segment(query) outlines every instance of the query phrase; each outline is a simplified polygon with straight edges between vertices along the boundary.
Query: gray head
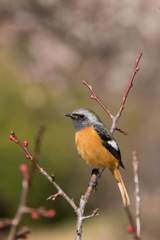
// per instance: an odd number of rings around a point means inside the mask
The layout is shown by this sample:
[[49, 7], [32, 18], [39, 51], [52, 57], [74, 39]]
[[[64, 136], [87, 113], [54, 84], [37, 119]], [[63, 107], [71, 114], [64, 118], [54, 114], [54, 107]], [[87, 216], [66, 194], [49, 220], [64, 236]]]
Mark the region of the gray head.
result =
[[65, 114], [65, 116], [72, 118], [74, 126], [75, 126], [75, 130], [76, 132], [81, 130], [87, 127], [89, 127], [95, 124], [102, 124], [101, 120], [100, 119], [96, 113], [89, 109], [85, 108], [80, 108], [76, 110], [75, 110], [70, 114]]

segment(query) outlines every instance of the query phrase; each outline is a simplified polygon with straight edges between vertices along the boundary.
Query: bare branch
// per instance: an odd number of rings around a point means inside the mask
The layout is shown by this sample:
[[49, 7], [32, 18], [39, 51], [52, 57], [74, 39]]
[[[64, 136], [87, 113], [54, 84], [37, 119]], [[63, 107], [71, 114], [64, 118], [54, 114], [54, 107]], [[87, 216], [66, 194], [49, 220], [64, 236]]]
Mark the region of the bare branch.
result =
[[130, 81], [126, 91], [124, 95], [123, 96], [123, 97], [120, 108], [118, 114], [120, 114], [121, 116], [122, 110], [123, 110], [126, 99], [130, 90], [133, 85], [133, 81], [135, 76], [137, 72], [138, 70], [139, 72], [139, 68], [138, 66], [140, 59], [142, 55], [141, 51], [135, 61], [135, 65], [133, 70], [132, 73]]
[[96, 94], [91, 85], [88, 84], [87, 81], [86, 82], [84, 79], [83, 84], [87, 86], [92, 93], [93, 94], [89, 97], [92, 99], [96, 100], [103, 108], [108, 114], [112, 120], [113, 116], [109, 110], [107, 108], [101, 101], [97, 95]]
[[125, 207], [127, 208], [124, 208], [128, 219], [130, 224], [129, 228], [130, 226], [130, 230], [128, 230], [129, 234], [130, 232], [136, 240], [140, 240], [139, 239], [137, 236], [136, 229], [134, 221], [133, 216], [131, 212], [129, 207]]
[[90, 97], [92, 98], [90, 99], [95, 99], [103, 108], [108, 114], [112, 120], [112, 125], [110, 131], [113, 134], [115, 130], [117, 130], [126, 135], [128, 134], [126, 132], [121, 130], [121, 129], [117, 127], [117, 122], [121, 115], [122, 111], [123, 110], [126, 99], [130, 90], [133, 85], [133, 81], [136, 74], [139, 70], [138, 66], [140, 59], [142, 55], [141, 51], [135, 61], [135, 64], [134, 68], [132, 72], [131, 78], [129, 82], [129, 84], [125, 93], [123, 96], [123, 97], [118, 113], [114, 117], [105, 105], [104, 105], [98, 97], [95, 92], [89, 84], [85, 81], [82, 82], [88, 87], [92, 94]]
[[[40, 168], [40, 166], [31, 154], [26, 146], [23, 145], [17, 137], [14, 132], [11, 131], [11, 134], [10, 139], [15, 141], [14, 142], [16, 143], [27, 153], [26, 158], [31, 160], [36, 166], [39, 170], [41, 174], [42, 173], [55, 187], [58, 191], [59, 195], [63, 196], [69, 203], [74, 209], [76, 212], [77, 208], [77, 207], [74, 202], [72, 198], [71, 200], [67, 195], [60, 187], [55, 181], [55, 180], [52, 175], [51, 177], [41, 166]], [[11, 137], [12, 135], [12, 139]]]
[[135, 191], [136, 207], [136, 219], [137, 235], [138, 239], [140, 239], [141, 231], [140, 215], [140, 203], [139, 188], [139, 183], [138, 170], [139, 162], [138, 164], [137, 154], [135, 150], [132, 154], [133, 158], [133, 162], [132, 160], [133, 165], [134, 177], [135, 187]]
[[141, 229], [140, 218], [140, 203], [139, 190], [139, 186], [138, 169], [138, 163], [137, 154], [135, 150], [132, 154], [132, 159], [134, 178], [135, 185], [135, 189], [136, 207], [136, 228], [135, 225], [134, 220], [129, 208], [125, 208], [127, 216], [130, 223], [130, 225], [127, 229], [128, 232], [133, 235], [133, 236], [136, 240], [140, 240], [141, 239], [140, 234]]
[[[76, 233], [75, 240], [80, 240], [81, 238], [82, 233], [82, 229], [83, 221], [88, 218], [89, 218], [89, 217], [85, 217], [84, 214], [85, 207], [87, 203], [92, 191], [95, 186], [97, 179], [97, 175], [100, 173], [95, 169], [92, 173], [91, 181], [90, 182], [85, 194], [81, 197], [79, 207], [76, 212], [78, 217], [77, 222], [76, 229]], [[96, 215], [97, 213], [96, 211], [96, 214], [93, 214], [89, 216], [91, 217], [90, 218]]]
[[[21, 167], [21, 171], [23, 175], [22, 187], [20, 200], [16, 215], [15, 216], [11, 223], [11, 229], [8, 238], [8, 240], [12, 240], [15, 239], [20, 222], [24, 211], [23, 211], [26, 206], [26, 203], [30, 187], [31, 181], [33, 180], [34, 172], [35, 174], [35, 169], [32, 164], [30, 175], [26, 169], [23, 168], [25, 167], [24, 165], [22, 169]], [[44, 132], [44, 127], [40, 126], [38, 133], [36, 137], [35, 145], [35, 149], [34, 153], [36, 157], [36, 161], [38, 160], [39, 156], [39, 149], [40, 141], [42, 136], [43, 130]], [[26, 140], [22, 145], [18, 139], [14, 138], [14, 133], [11, 131], [10, 139], [15, 141], [17, 143], [27, 152], [27, 149], [28, 143]], [[28, 156], [30, 156], [31, 158], [31, 156], [28, 152]]]
[[[38, 131], [37, 135], [35, 137], [35, 143], [34, 154], [34, 158], [37, 162], [38, 161], [40, 154], [40, 146], [43, 134], [45, 130], [45, 126], [44, 125], [40, 125]], [[33, 179], [36, 168], [35, 164], [33, 163], [32, 163], [29, 175], [30, 175], [30, 185], [32, 181], [32, 179]]]

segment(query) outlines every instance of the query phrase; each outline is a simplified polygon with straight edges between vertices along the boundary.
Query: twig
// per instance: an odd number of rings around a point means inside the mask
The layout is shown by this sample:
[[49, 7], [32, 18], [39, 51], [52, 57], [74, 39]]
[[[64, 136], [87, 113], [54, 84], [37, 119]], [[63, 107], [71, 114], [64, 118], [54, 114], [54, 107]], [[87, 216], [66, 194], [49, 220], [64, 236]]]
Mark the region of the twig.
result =
[[74, 202], [72, 198], [71, 200], [67, 195], [59, 186], [55, 181], [55, 178], [52, 176], [51, 176], [41, 167], [40, 166], [31, 154], [26, 146], [23, 145], [17, 137], [14, 132], [11, 131], [12, 140], [11, 137], [10, 138], [12, 141], [13, 139], [15, 143], [16, 143], [27, 153], [26, 158], [31, 160], [36, 166], [39, 170], [41, 174], [42, 173], [55, 187], [58, 191], [59, 195], [63, 196], [69, 203], [74, 209], [76, 212], [77, 208], [77, 207]]
[[[38, 161], [40, 154], [40, 146], [43, 134], [46, 128], [44, 125], [40, 125], [38, 131], [37, 135], [35, 137], [35, 143], [34, 154], [34, 158], [37, 162]], [[29, 175], [30, 177], [30, 185], [33, 179], [36, 168], [35, 164], [32, 164], [31, 167]]]
[[131, 212], [129, 207], [125, 207], [127, 208], [124, 208], [129, 222], [130, 223], [129, 230], [127, 227], [127, 231], [131, 234], [133, 235], [133, 236], [136, 240], [140, 240], [137, 236], [136, 228], [135, 225], [132, 213]]
[[93, 89], [92, 86], [87, 83], [87, 81], [83, 80], [83, 84], [87, 86], [92, 93], [93, 94], [89, 97], [92, 99], [96, 100], [108, 114], [112, 120], [113, 116], [112, 114], [102, 102], [97, 95]]
[[139, 162], [138, 164], [137, 154], [135, 150], [132, 154], [133, 158], [133, 162], [132, 160], [133, 165], [134, 177], [135, 187], [135, 191], [136, 207], [136, 221], [137, 235], [138, 239], [140, 239], [141, 231], [140, 215], [140, 203], [139, 188], [139, 181], [138, 172], [138, 168]]
[[85, 207], [87, 203], [92, 191], [94, 187], [94, 184], [96, 184], [97, 178], [97, 176], [99, 173], [95, 168], [92, 173], [91, 181], [90, 182], [85, 194], [81, 197], [79, 207], [77, 210], [77, 216], [78, 216], [76, 228], [76, 233], [75, 240], [79, 240], [81, 239], [82, 231], [82, 227], [84, 220], [98, 215], [97, 213], [98, 209], [97, 209], [92, 212], [94, 213], [89, 216], [86, 216], [85, 218], [84, 213]]
[[[31, 173], [32, 171], [31, 179], [28, 173], [24, 176], [22, 183], [22, 189], [21, 193], [20, 202], [18, 207], [17, 212], [14, 219], [12, 220], [11, 225], [12, 225], [8, 238], [8, 240], [12, 240], [15, 239], [15, 238], [17, 231], [19, 225], [23, 214], [22, 208], [23, 209], [25, 205], [26, 207], [26, 203], [31, 181], [33, 177], [35, 169], [34, 168], [30, 168], [32, 169]], [[35, 151], [36, 149], [35, 153], [37, 154], [37, 159], [38, 161], [38, 156], [40, 155], [36, 153], [40, 152], [39, 151], [39, 144], [40, 142], [36, 140], [35, 147], [36, 145]], [[42, 130], [41, 126], [39, 129], [38, 136], [40, 137], [44, 129]], [[22, 143], [21, 145], [25, 148], [27, 148]], [[28, 145], [28, 143], [25, 144]]]
[[120, 114], [121, 116], [122, 110], [123, 110], [126, 99], [130, 90], [133, 85], [133, 81], [135, 76], [137, 72], [138, 71], [140, 70], [138, 66], [140, 59], [142, 55], [141, 51], [135, 61], [135, 65], [133, 70], [132, 73], [130, 81], [126, 91], [124, 95], [123, 96], [123, 97], [120, 108], [118, 114]]
[[20, 201], [19, 206], [17, 210], [17, 212], [14, 219], [13, 219], [11, 224], [12, 226], [8, 237], [7, 240], [14, 240], [18, 229], [19, 224], [21, 220], [23, 213], [22, 208], [26, 205], [27, 195], [28, 197], [29, 182], [27, 178], [25, 177], [23, 180], [22, 184], [22, 188]]
[[89, 84], [85, 81], [82, 82], [88, 87], [92, 94], [90, 97], [98, 102], [108, 114], [112, 120], [112, 125], [110, 131], [113, 134], [115, 130], [117, 130], [126, 135], [127, 133], [123, 131], [119, 128], [117, 126], [117, 122], [121, 115], [122, 111], [123, 110], [126, 99], [130, 90], [133, 85], [133, 82], [135, 75], [139, 70], [138, 66], [140, 59], [142, 55], [141, 51], [135, 61], [135, 65], [133, 70], [129, 84], [125, 93], [123, 96], [123, 98], [118, 112], [115, 117], [112, 114], [108, 109], [101, 101], [98, 97], [95, 92]]
[[138, 168], [138, 164], [137, 154], [135, 150], [132, 154], [133, 174], [134, 173], [135, 190], [136, 208], [136, 228], [134, 222], [133, 217], [129, 209], [130, 208], [126, 208], [126, 213], [128, 217], [129, 223], [130, 221], [130, 226], [127, 227], [127, 231], [131, 234], [133, 235], [133, 236], [136, 240], [140, 240], [141, 239], [140, 234], [141, 229], [140, 218], [140, 204], [139, 189], [139, 185]]
[[27, 238], [27, 236], [30, 232], [31, 234], [31, 229], [30, 229], [26, 226], [25, 226], [19, 231], [18, 232], [16, 235], [16, 239], [20, 239], [18, 238], [23, 239]]

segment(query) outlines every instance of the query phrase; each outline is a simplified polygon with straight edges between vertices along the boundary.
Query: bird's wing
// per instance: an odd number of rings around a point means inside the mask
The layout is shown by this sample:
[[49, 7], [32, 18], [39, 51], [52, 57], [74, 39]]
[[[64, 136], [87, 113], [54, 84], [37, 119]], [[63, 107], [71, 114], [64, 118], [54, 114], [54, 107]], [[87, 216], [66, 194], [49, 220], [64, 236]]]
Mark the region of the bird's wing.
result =
[[119, 160], [119, 162], [120, 166], [124, 168], [124, 166], [121, 159], [121, 155], [120, 150], [114, 138], [110, 132], [104, 125], [100, 124], [95, 124], [94, 127], [94, 129], [99, 136], [100, 136], [102, 145], [117, 159]]

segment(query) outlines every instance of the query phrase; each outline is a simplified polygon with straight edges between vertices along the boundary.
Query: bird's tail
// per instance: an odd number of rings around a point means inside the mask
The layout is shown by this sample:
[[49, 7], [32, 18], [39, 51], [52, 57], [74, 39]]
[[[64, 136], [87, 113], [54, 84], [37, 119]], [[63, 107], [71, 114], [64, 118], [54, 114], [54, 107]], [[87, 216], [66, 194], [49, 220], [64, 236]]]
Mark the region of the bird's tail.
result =
[[115, 168], [117, 169], [109, 169], [113, 175], [116, 180], [118, 184], [118, 186], [120, 190], [121, 193], [124, 206], [124, 207], [128, 207], [130, 204], [130, 202], [128, 194], [122, 179], [119, 169]]

